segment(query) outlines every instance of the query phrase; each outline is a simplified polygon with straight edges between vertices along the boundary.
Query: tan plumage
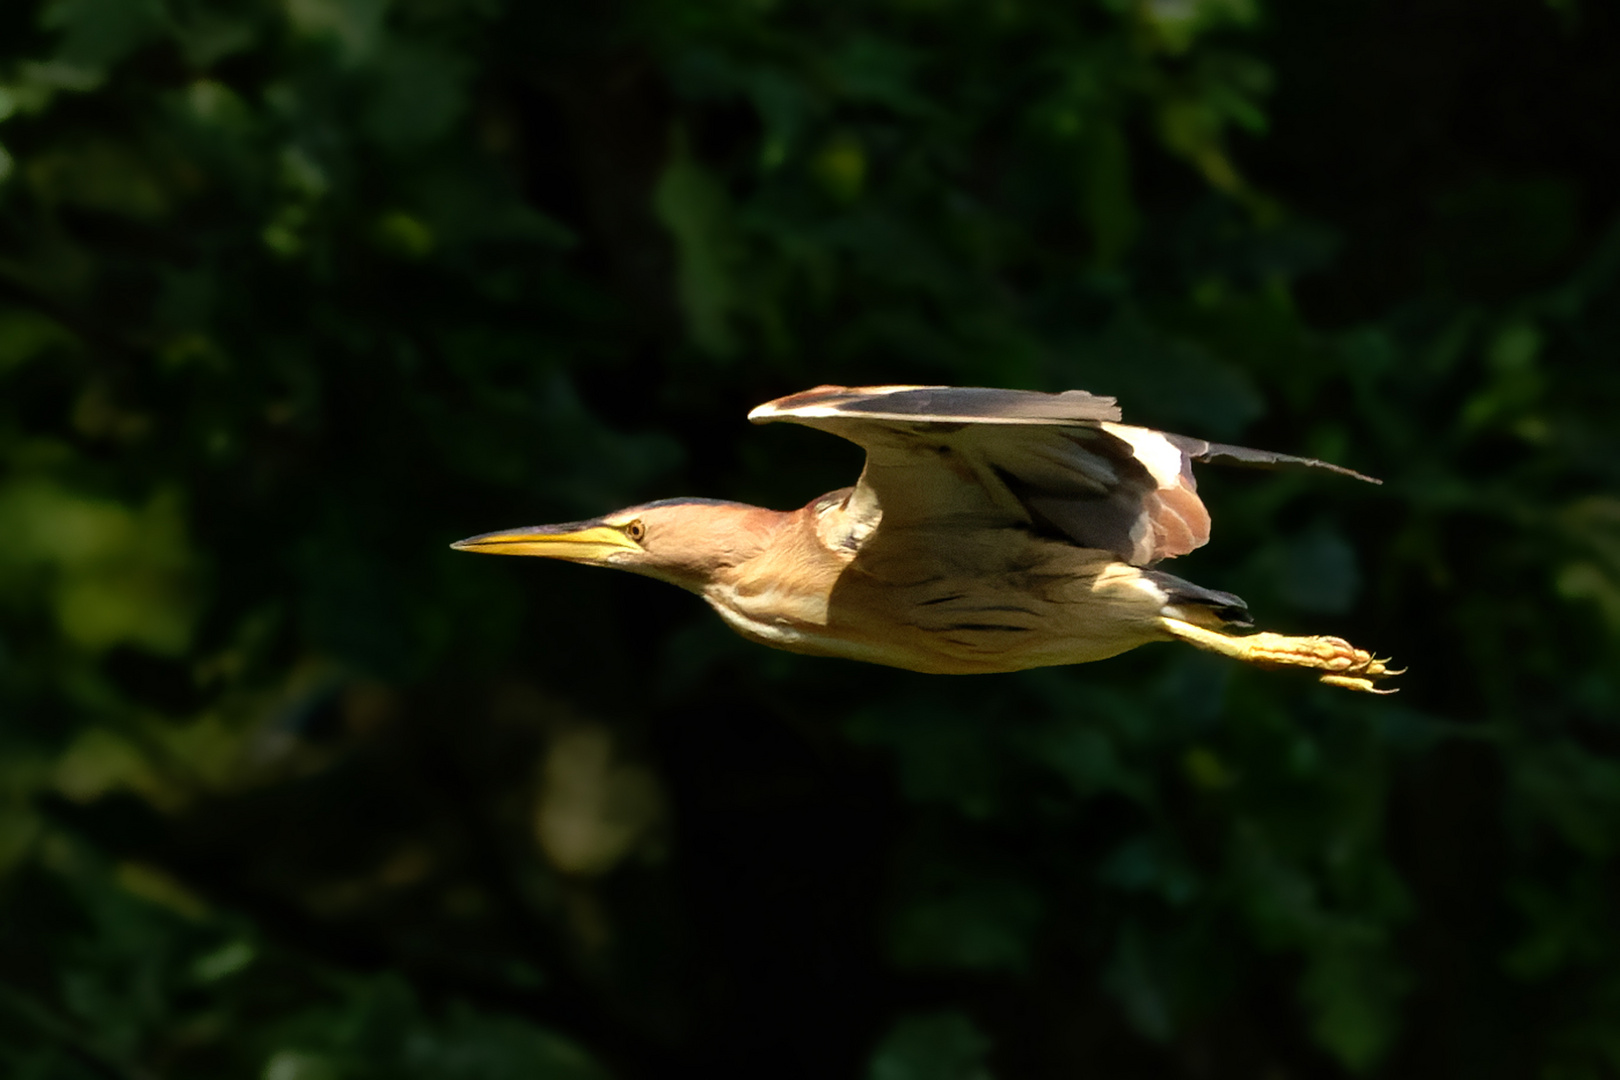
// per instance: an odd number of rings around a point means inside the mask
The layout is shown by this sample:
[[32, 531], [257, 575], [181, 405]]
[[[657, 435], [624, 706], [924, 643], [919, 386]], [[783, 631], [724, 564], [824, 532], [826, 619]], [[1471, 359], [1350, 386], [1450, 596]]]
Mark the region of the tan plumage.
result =
[[938, 673], [983, 673], [1103, 659], [1151, 641], [1175, 638], [1252, 663], [1315, 669], [1323, 682], [1369, 692], [1389, 671], [1385, 663], [1337, 638], [1229, 633], [1249, 623], [1244, 601], [1149, 568], [1160, 560], [1187, 553], [1207, 542], [1211, 523], [1190, 472], [1193, 460], [1222, 460], [1258, 466], [1299, 465], [1369, 479], [1325, 462], [1224, 445], [1123, 425], [1113, 400], [1079, 391], [1051, 394], [978, 388], [826, 386], [761, 405], [749, 417], [756, 422], [784, 420], [826, 430], [862, 445], [868, 456], [859, 482], [788, 513], [714, 500], [665, 500], [576, 523], [488, 533], [453, 545], [468, 550], [537, 555], [618, 567], [665, 580], [702, 595], [737, 633], [773, 647]]

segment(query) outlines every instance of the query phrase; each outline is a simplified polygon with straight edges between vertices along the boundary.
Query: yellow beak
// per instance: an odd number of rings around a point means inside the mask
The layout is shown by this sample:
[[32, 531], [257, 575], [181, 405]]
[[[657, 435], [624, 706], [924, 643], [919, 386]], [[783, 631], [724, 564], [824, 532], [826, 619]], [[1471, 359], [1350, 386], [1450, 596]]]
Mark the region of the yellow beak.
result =
[[593, 521], [491, 532], [458, 541], [450, 546], [455, 549], [498, 554], [538, 556], [588, 563], [606, 563], [613, 555], [627, 551], [640, 553], [641, 547], [617, 528]]

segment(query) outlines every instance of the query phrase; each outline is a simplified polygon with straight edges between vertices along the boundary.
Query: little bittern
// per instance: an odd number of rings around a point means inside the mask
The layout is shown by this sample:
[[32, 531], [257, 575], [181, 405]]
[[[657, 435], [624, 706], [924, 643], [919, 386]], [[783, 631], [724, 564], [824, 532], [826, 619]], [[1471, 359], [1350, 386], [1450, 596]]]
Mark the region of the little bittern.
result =
[[586, 521], [493, 532], [455, 543], [456, 549], [554, 558], [626, 569], [678, 585], [703, 597], [741, 636], [779, 649], [849, 658], [930, 673], [986, 673], [1101, 660], [1152, 641], [1176, 639], [1253, 664], [1310, 669], [1328, 684], [1371, 693], [1390, 670], [1384, 662], [1336, 637], [1230, 632], [1252, 626], [1244, 601], [1148, 567], [1204, 545], [1211, 525], [1190, 471], [1193, 460], [1260, 466], [1305, 466], [1371, 479], [1322, 461], [1219, 444], [1122, 424], [1114, 399], [1075, 390], [1057, 394], [977, 388], [824, 386], [761, 405], [749, 415], [754, 422], [789, 421], [832, 432], [865, 448], [867, 463], [858, 482], [787, 513], [719, 500], [676, 499], [647, 503]]

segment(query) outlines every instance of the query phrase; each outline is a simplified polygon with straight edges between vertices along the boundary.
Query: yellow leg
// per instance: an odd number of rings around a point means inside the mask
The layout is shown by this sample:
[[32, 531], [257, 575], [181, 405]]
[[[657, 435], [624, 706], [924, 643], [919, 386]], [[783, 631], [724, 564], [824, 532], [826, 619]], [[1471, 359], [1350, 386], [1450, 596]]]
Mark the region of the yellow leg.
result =
[[1373, 680], [1402, 673], [1387, 667], [1387, 663], [1337, 637], [1319, 636], [1299, 637], [1263, 632], [1240, 636], [1226, 634], [1169, 617], [1160, 617], [1159, 624], [1171, 635], [1198, 647], [1236, 659], [1269, 667], [1299, 667], [1320, 671], [1319, 682], [1356, 691], [1385, 694], [1394, 693], [1395, 689], [1378, 689]]

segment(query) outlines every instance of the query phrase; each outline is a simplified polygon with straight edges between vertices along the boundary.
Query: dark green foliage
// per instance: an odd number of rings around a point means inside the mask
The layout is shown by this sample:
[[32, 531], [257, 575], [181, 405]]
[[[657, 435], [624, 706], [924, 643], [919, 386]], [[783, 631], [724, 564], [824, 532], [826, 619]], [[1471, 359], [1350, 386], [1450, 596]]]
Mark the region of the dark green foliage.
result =
[[[1603, 4], [1496, 0], [1365, 3], [685, 0], [593, 6], [489, 0], [49, 0], [0, 8], [0, 1072], [30, 1078], [869, 1077], [1608, 1077], [1620, 1057], [1620, 157], [1620, 27]], [[817, 384], [903, 381], [1112, 392], [1132, 421], [1337, 461], [1387, 479], [1382, 489], [1319, 477], [1204, 470], [1216, 541], [1175, 571], [1245, 596], [1264, 627], [1341, 634], [1410, 665], [1400, 697], [1371, 700], [1165, 646], [1078, 669], [952, 680], [776, 654], [733, 639], [695, 599], [633, 577], [447, 551], [454, 538], [686, 493], [792, 506], [852, 480], [859, 453], [818, 433], [744, 424], [750, 405]]]

